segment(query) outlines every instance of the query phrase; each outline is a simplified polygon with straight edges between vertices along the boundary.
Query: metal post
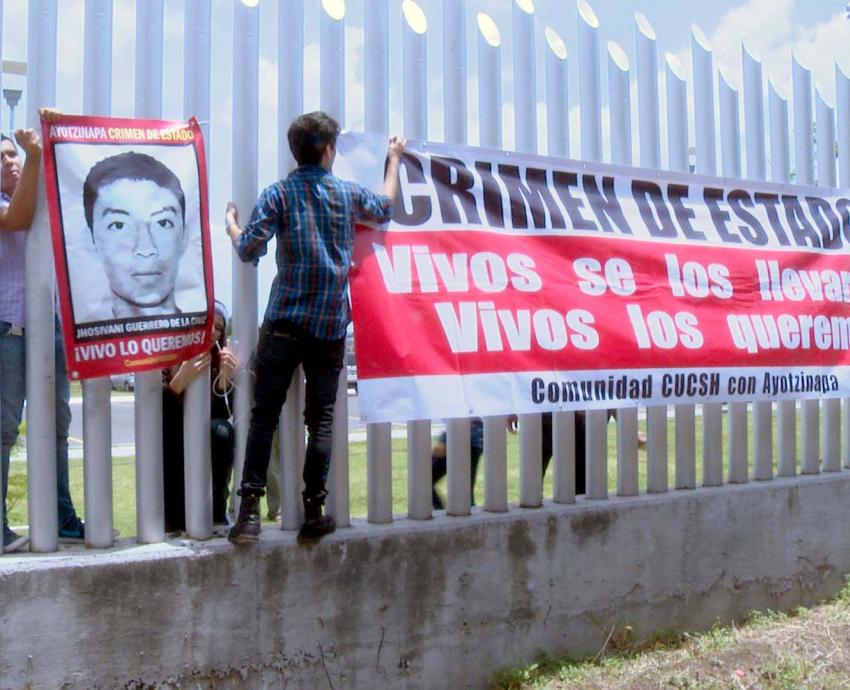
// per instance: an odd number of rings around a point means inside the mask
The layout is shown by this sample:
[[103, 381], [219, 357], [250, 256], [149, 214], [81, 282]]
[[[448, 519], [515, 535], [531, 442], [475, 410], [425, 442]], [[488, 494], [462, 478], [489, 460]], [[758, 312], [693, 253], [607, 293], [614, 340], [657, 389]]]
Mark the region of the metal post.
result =
[[[564, 42], [555, 30], [547, 26], [544, 32], [546, 41], [545, 62], [546, 70], [547, 114], [547, 151], [549, 155], [565, 158], [569, 156], [569, 110], [567, 72], [567, 51]], [[556, 503], [573, 503], [575, 499], [575, 416], [573, 412], [557, 412], [553, 414], [552, 429], [553, 498]]]
[[[657, 44], [655, 32], [646, 17], [640, 13], [635, 13], [639, 140], [639, 160], [642, 167], [661, 168], [660, 139], [660, 108], [657, 75]], [[647, 422], [647, 491], [651, 493], [661, 493], [668, 491], [667, 446], [667, 407], [662, 405], [653, 405], [646, 408]]]
[[[812, 126], [814, 121], [812, 109], [812, 94], [811, 71], [804, 67], [792, 53], [793, 112], [794, 116], [794, 143], [796, 176], [795, 183], [805, 185], [814, 184], [814, 160]], [[801, 405], [801, 470], [803, 474], [813, 474], [820, 472], [819, 421], [819, 400], [802, 400]]]
[[[766, 172], [764, 94], [761, 63], [743, 40], [741, 46], [743, 70], [743, 88], [747, 177], [752, 180], [766, 180]], [[773, 477], [772, 460], [772, 405], [770, 401], [761, 401], [753, 403], [753, 477], [757, 480], [769, 480]]]
[[[164, 502], [162, 444], [162, 385], [160, 371], [138, 372], [135, 376], [135, 404], [136, 478], [137, 506], [137, 538], [140, 543], [154, 543], [164, 540]], [[149, 3], [137, 3], [136, 14], [135, 114], [140, 117], [159, 118], [162, 112], [163, 32], [163, 0], [155, 0]]]
[[[498, 149], [502, 147], [500, 34], [497, 26], [489, 15], [480, 12], [477, 16], [478, 34], [478, 104], [479, 142], [481, 146]], [[506, 425], [505, 417], [488, 417], [483, 420], [484, 430], [484, 479], [485, 486], [484, 509], [490, 512], [503, 512], [507, 510]]]
[[[730, 78], [724, 67], [719, 67], [719, 94], [722, 166], [722, 174], [727, 177], [741, 177], [741, 158], [739, 120], [739, 105], [738, 92], [731, 84]], [[736, 402], [728, 404], [729, 436], [729, 483], [747, 483], [748, 477], [747, 403]]]
[[546, 27], [544, 33], [547, 48], [545, 52], [547, 104], [546, 112], [547, 122], [547, 155], [565, 158], [569, 156], [569, 110], [568, 87], [567, 52], [565, 43], [557, 32], [550, 27]]
[[[467, 136], [467, 100], [466, 39], [465, 3], [461, 0], [443, 0], [442, 26], [443, 30], [444, 138], [447, 143], [466, 144]], [[471, 467], [470, 424], [468, 419], [452, 419], [447, 421], [447, 514], [455, 516], [469, 515], [471, 506]]]
[[[259, 11], [257, 7], [247, 7], [239, 0], [233, 0], [234, 17], [233, 50], [232, 170], [232, 197], [244, 219], [249, 215], [257, 198], [258, 182], [258, 153], [257, 130], [258, 125], [259, 43]], [[253, 397], [253, 379], [249, 364], [257, 341], [257, 269], [251, 263], [243, 263], [234, 252], [232, 257], [233, 331], [232, 345], [238, 364], [234, 377], [235, 392], [234, 401], [235, 438], [234, 459], [234, 482], [237, 487], [241, 483]], [[238, 511], [239, 497], [235, 491], [233, 497], [234, 510]]]
[[[320, 11], [320, 107], [344, 126], [345, 118], [345, 2], [338, 0], [322, 0]], [[337, 527], [349, 526], [349, 475], [347, 445], [348, 430], [346, 389], [347, 385], [346, 369], [341, 370], [334, 412], [333, 446], [328, 481], [327, 512], [335, 518]]]
[[[602, 161], [601, 122], [601, 75], [599, 37], [599, 22], [591, 6], [584, 0], [577, 0], [578, 23], [579, 71], [581, 77], [579, 85], [581, 124], [581, 155], [585, 160]], [[588, 410], [585, 417], [586, 458], [576, 458], [576, 463], [585, 462], [586, 474], [586, 497], [590, 499], [604, 499], [608, 498], [607, 451], [607, 413], [603, 410]]]
[[[420, 7], [412, 0], [405, 0], [403, 4], [402, 33], [403, 63], [403, 110], [404, 132], [407, 137], [417, 140], [427, 139], [427, 69], [426, 42], [427, 20]], [[430, 519], [432, 515], [431, 496], [431, 467], [430, 420], [411, 420], [407, 425], [408, 459], [408, 517], [412, 519]]]
[[[665, 58], [665, 69], [668, 137], [668, 167], [672, 170], [688, 173], [688, 126], [687, 87], [684, 69], [674, 54], [666, 53]], [[675, 488], [680, 489], [691, 489], [696, 488], [695, 406], [691, 404], [678, 404], [674, 406], [675, 422]]]
[[[87, 380], [82, 383], [83, 397], [84, 489], [86, 523], [85, 540], [88, 547], [105, 548], [113, 546], [113, 500], [112, 479], [110, 381], [108, 377]], [[107, 115], [111, 113], [112, 35], [112, 0], [87, 0], [85, 9], [83, 101], [83, 113], [91, 115]]]
[[[2, 498], [2, 488], [0, 488], [0, 524], [4, 524], [5, 512], [6, 507], [5, 502]], [[0, 93], [2, 93], [3, 74], [2, 65], [2, 58], [3, 54], [2, 45], [3, 41], [0, 41]], [[0, 1], [0, 36], [2, 36], [3, 28], [3, 3]], [[4, 550], [4, 545], [3, 540], [0, 540], [0, 554], [2, 554]], [[0, 414], [2, 414], [2, 401], [0, 401]], [[0, 179], [3, 177], [2, 169], [0, 169]]]
[[[27, 468], [30, 549], [35, 552], [56, 551], [58, 536], [57, 485], [56, 460], [54, 291], [55, 283], [52, 248], [46, 202], [42, 187], [40, 191], [34, 218], [27, 235], [25, 254], [26, 334]], [[38, 126], [38, 105], [55, 102], [56, 70], [57, 0], [34, 0], [29, 3], [28, 62], [27, 88], [28, 92], [28, 126]]]
[[[816, 90], [816, 114], [817, 120], [816, 133], [817, 139], [818, 187], [836, 187], [835, 152], [835, 125], [833, 108], [827, 103], [820, 92]], [[822, 436], [821, 443], [823, 455], [823, 471], [828, 472], [840, 471], [841, 465], [841, 401], [838, 397], [823, 400], [823, 423], [821, 431]]]
[[[771, 169], [771, 181], [787, 183], [790, 177], [790, 153], [788, 126], [788, 104], [786, 99], [779, 94], [773, 83], [768, 82], [769, 104]], [[794, 400], [777, 401], [777, 432], [778, 454], [777, 475], [784, 477], [796, 475], [797, 442], [796, 437], [796, 405]]]
[[305, 459], [305, 430], [302, 416], [304, 408], [306, 391], [303, 368], [299, 366], [294, 373], [287, 394], [287, 399], [280, 416], [278, 431], [279, 445], [279, 458], [272, 458], [281, 464], [281, 530], [298, 530], [303, 522], [303, 509], [302, 492], [304, 487], [302, 478]]
[[515, 145], [517, 151], [533, 153], [537, 151], [537, 111], [534, 12], [534, 6], [532, 0], [515, 0], [512, 4], [512, 34], [513, 46], [512, 50], [513, 66]]
[[[527, 0], [514, 0], [512, 7], [514, 96], [515, 130], [515, 149], [520, 152], [537, 153], [537, 112], [534, 25], [534, 4]], [[539, 415], [519, 415], [520, 453], [520, 506], [530, 508], [541, 507], [542, 500], [541, 419]]]
[[[842, 188], [850, 187], [850, 79], [835, 62], [836, 102], [836, 120], [838, 140], [838, 154], [839, 182]], [[850, 398], [845, 398], [842, 407], [842, 442], [843, 466], [846, 468], [850, 467]]]
[[[630, 62], [624, 50], [615, 42], [609, 41], [607, 46], [608, 52], [608, 76], [611, 155], [611, 163], [628, 166], [632, 165], [632, 134], [631, 127]], [[638, 412], [636, 407], [618, 409], [617, 414], [617, 494], [621, 496], [633, 496], [639, 493], [638, 470]]]
[[[714, 72], [711, 46], [701, 29], [693, 25], [692, 32], [693, 91], [695, 118], [696, 173], [711, 175], [717, 175], [715, 115], [715, 97]], [[702, 406], [703, 438], [703, 486], [721, 486], [723, 481], [722, 454], [722, 403], [707, 403]]]
[[[365, 131], [387, 134], [389, 127], [389, 66], [388, 11], [387, 0], [375, 0], [369, 7], [369, 20], [365, 24], [364, 66], [365, 80]], [[392, 443], [390, 423], [367, 424], [367, 518], [370, 523], [382, 524], [391, 523], [393, 518], [392, 499]]]
[[[297, 165], [289, 148], [287, 136], [283, 136], [292, 121], [303, 112], [303, 88], [304, 16], [303, 0], [292, 0], [278, 5], [278, 133], [278, 177], [282, 179]], [[305, 432], [303, 420], [305, 389], [303, 369], [299, 366], [294, 373], [287, 394], [287, 400], [282, 410], [278, 428], [279, 456], [269, 460], [279, 464], [281, 507], [281, 530], [298, 530], [303, 520], [302, 481], [305, 446]]]
[[[183, 419], [184, 441], [184, 495], [186, 532], [193, 539], [208, 539], [212, 534], [212, 484], [210, 418], [211, 390], [210, 370], [190, 384], [184, 393]], [[183, 113], [185, 118], [195, 115], [202, 126], [207, 151], [209, 151], [210, 115], [211, 9], [210, 1], [185, 0], [184, 56], [184, 92]]]

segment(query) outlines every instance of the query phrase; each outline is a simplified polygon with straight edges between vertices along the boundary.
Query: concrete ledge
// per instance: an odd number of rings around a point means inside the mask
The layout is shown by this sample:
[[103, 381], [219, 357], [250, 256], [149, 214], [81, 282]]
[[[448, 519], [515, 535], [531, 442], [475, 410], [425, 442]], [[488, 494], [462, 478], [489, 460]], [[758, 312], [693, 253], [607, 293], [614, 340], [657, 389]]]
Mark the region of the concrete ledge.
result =
[[850, 569], [850, 472], [664, 494], [488, 514], [377, 526], [357, 523], [309, 549], [296, 546], [293, 534], [267, 530], [257, 548], [235, 549], [222, 540], [128, 548], [107, 553], [65, 552], [49, 556], [5, 556], [0, 559], [0, 688], [185, 687], [248, 688], [483, 688], [498, 668], [530, 662], [539, 653], [577, 656], [596, 652], [613, 627], [631, 625], [638, 639], [669, 628], [700, 629], [756, 609], [787, 609], [835, 594]]

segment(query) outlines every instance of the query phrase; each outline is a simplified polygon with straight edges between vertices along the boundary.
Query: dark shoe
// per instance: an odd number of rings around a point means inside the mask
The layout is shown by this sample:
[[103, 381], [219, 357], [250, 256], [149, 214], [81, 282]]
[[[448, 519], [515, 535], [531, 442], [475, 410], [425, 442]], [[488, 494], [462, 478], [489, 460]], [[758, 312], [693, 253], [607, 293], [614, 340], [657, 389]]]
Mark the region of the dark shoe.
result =
[[28, 537], [19, 535], [13, 531], [8, 526], [4, 526], [4, 534], [3, 553], [9, 553], [19, 550], [25, 546], [29, 541]]
[[299, 544], [307, 544], [312, 543], [335, 531], [336, 526], [334, 518], [328, 515], [323, 515], [322, 509], [323, 505], [321, 501], [317, 499], [304, 497], [304, 502], [305, 520], [300, 529], [298, 535], [297, 540]]
[[239, 545], [253, 544], [258, 541], [261, 529], [261, 523], [259, 509], [259, 495], [251, 493], [244, 493], [240, 491], [241, 500], [239, 513], [236, 524], [229, 530], [228, 539], [231, 543]]
[[58, 543], [83, 543], [85, 539], [85, 529], [84, 522], [75, 516], [59, 529], [58, 536]]

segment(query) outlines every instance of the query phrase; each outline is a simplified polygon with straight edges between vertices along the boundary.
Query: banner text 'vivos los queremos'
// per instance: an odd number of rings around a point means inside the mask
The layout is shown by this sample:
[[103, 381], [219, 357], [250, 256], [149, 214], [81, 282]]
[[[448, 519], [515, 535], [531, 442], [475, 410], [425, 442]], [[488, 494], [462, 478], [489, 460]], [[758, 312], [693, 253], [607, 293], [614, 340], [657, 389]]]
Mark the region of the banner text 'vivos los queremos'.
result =
[[[361, 410], [368, 421], [473, 416], [661, 404], [850, 396], [850, 264], [850, 195], [847, 191], [688, 175], [456, 146], [411, 143], [404, 157], [393, 219], [387, 228], [359, 227], [351, 283]], [[344, 134], [334, 172], [379, 187], [385, 142], [374, 136]]]

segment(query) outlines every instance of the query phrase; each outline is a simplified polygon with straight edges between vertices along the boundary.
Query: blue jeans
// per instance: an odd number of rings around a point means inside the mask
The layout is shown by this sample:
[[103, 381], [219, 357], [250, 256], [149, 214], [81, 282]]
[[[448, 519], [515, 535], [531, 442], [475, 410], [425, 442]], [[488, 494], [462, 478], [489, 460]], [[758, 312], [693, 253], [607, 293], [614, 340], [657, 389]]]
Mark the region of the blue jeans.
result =
[[265, 322], [262, 327], [254, 361], [254, 399], [241, 486], [243, 496], [247, 493], [262, 495], [266, 485], [272, 440], [294, 371], [299, 364], [303, 365], [306, 382], [306, 397], [304, 415], [308, 436], [303, 475], [305, 486], [303, 496], [323, 503], [327, 495], [326, 484], [331, 459], [333, 414], [344, 351], [344, 338], [331, 341], [317, 339], [301, 327], [284, 320]]
[[[2, 500], [5, 507], [7, 492], [11, 449], [18, 437], [18, 429], [21, 422], [26, 391], [26, 358], [25, 337], [9, 335], [11, 324], [0, 320], [0, 447], [2, 453]], [[71, 416], [69, 404], [70, 388], [66, 370], [64, 351], [57, 322], [55, 340], [56, 456], [58, 499], [58, 527], [62, 528], [73, 522], [76, 516], [69, 489], [68, 454], [68, 433]], [[4, 509], [4, 528], [8, 523]]]

